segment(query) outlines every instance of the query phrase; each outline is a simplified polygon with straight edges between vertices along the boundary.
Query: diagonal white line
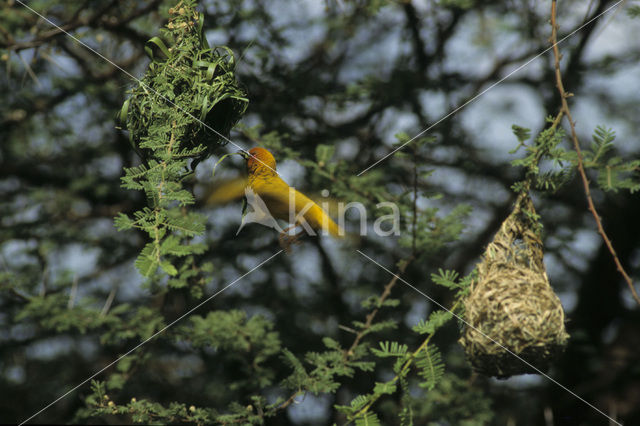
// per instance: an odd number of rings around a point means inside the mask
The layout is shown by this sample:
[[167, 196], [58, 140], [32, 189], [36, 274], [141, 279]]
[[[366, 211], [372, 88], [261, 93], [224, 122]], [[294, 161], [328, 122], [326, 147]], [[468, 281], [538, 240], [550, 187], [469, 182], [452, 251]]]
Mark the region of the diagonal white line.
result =
[[579, 27], [557, 42], [535, 56], [481, 92], [441, 118], [433, 124], [423, 130], [412, 138], [378, 160], [357, 174], [357, 176], [360, 176], [401, 149], [405, 146], [425, 133], [475, 100], [525, 67], [535, 60], [567, 39], [572, 36], [583, 28], [618, 6], [618, 5], [625, 0], [620, 0], [584, 24]]
[[246, 151], [240, 146], [205, 123], [154, 89], [144, 83], [129, 72], [87, 44], [77, 38], [29, 6], [24, 3], [20, 0], [15, 0], [18, 3], [72, 39], [113, 66], [141, 85], [147, 90], [152, 92], [177, 109], [200, 123], [209, 130], [239, 149], [246, 153], [265, 166], [272, 170], [277, 174], [277, 171], [256, 157]]
[[79, 388], [98, 375], [129, 355], [136, 350], [184, 318], [203, 305], [208, 302], [233, 285], [284, 251], [282, 249], [277, 252], [248, 271], [194, 307], [145, 340], [140, 343], [112, 362], [83, 381], [31, 416], [20, 423], [21, 426], [26, 423]]
[[452, 314], [455, 318], [485, 337], [522, 362], [532, 369], [575, 397], [601, 414], [617, 425], [622, 426], [622, 424], [618, 422], [590, 403], [563, 385], [540, 370], [498, 342], [467, 322], [461, 317], [450, 310], [417, 288], [406, 281], [402, 278], [359, 250], [355, 250], [361, 255], [379, 267], [398, 279], [442, 309]]

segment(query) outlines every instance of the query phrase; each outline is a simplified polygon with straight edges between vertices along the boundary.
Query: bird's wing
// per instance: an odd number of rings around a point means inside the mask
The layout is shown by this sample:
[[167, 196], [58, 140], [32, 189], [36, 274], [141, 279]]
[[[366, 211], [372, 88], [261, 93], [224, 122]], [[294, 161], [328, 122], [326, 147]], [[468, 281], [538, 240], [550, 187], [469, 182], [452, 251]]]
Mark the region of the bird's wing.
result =
[[267, 184], [262, 184], [257, 187], [256, 191], [262, 198], [273, 216], [284, 221], [291, 222], [291, 216], [289, 206], [291, 202], [289, 197], [294, 197], [295, 212], [292, 215], [294, 218], [301, 214], [309, 225], [316, 231], [322, 229], [335, 236], [343, 236], [344, 232], [320, 206], [301, 192], [289, 187], [285, 182], [279, 179], [273, 179]]
[[[238, 177], [232, 179], [222, 180], [208, 185], [205, 189], [205, 194], [203, 198], [206, 205], [220, 205], [235, 201], [244, 197], [244, 190], [248, 183], [247, 177]], [[318, 193], [311, 193], [307, 196], [331, 215], [329, 216], [337, 216], [339, 211], [338, 206], [340, 200], [332, 197], [325, 197]], [[282, 182], [286, 185], [284, 181]], [[287, 201], [288, 203], [288, 194]]]
[[225, 204], [239, 199], [244, 196], [245, 187], [247, 186], [247, 177], [237, 177], [232, 179], [222, 180], [206, 188], [205, 197], [204, 195], [205, 204], [210, 205], [216, 205]]

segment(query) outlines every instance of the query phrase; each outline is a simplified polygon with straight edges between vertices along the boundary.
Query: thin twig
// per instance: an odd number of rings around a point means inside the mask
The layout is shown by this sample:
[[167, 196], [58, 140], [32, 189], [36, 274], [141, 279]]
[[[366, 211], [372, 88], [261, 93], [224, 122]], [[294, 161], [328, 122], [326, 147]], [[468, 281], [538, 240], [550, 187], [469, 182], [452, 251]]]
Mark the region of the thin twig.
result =
[[[415, 360], [422, 351], [426, 349], [436, 332], [431, 332], [415, 351], [410, 354], [404, 363], [398, 374], [397, 374], [390, 380], [386, 383], [394, 383], [398, 381], [413, 364]], [[379, 398], [379, 394], [377, 397], [373, 398], [367, 403], [354, 415], [348, 420], [351, 422], [357, 418], [364, 415]], [[462, 299], [458, 299], [454, 305], [450, 309], [451, 312], [455, 311]]]
[[9, 291], [14, 295], [19, 298], [23, 301], [26, 302], [30, 302], [31, 300], [31, 298], [21, 293], [13, 287], [9, 287]]
[[104, 317], [108, 312], [111, 306], [116, 294], [118, 287], [114, 286], [110, 292], [106, 301], [100, 313], [100, 317]]
[[16, 54], [24, 66], [27, 73], [36, 84], [38, 87], [42, 87], [41, 83], [34, 72], [33, 71], [30, 65], [26, 62], [24, 58], [22, 57], [21, 52], [17, 52]]
[[416, 144], [413, 147], [413, 202], [412, 235], [412, 252], [413, 256], [416, 256], [417, 216], [418, 179], [417, 164], [417, 153]]
[[635, 289], [631, 279], [624, 269], [604, 229], [592, 199], [588, 180], [584, 169], [583, 158], [575, 128], [575, 123], [572, 118], [569, 106], [567, 100], [572, 94], [564, 90], [560, 68], [560, 63], [561, 55], [557, 45], [556, 0], [552, 0], [551, 11], [551, 19], [552, 33], [550, 41], [552, 44], [555, 63], [555, 67], [556, 85], [560, 94], [562, 106], [561, 110], [566, 117], [569, 123], [571, 131], [571, 135], [578, 162], [577, 166], [580, 174], [588, 204], [588, 208], [594, 217], [597, 225], [598, 230], [612, 256], [618, 270], [623, 277], [627, 284], [635, 301], [640, 305], [640, 298]]
[[302, 391], [299, 390], [294, 393], [284, 402], [279, 406], [276, 408], [279, 410], [281, 410], [287, 407], [295, 401], [295, 399]]
[[354, 352], [361, 340], [368, 331], [372, 324], [379, 310], [383, 303], [390, 294], [392, 289], [395, 285], [400, 275], [404, 273], [409, 264], [415, 259], [412, 255], [410, 258], [402, 262], [400, 266], [397, 274], [394, 274], [393, 278], [387, 283], [378, 302], [378, 306], [366, 316], [366, 321], [363, 327], [358, 333], [351, 346], [344, 354], [345, 359], [353, 355]]
[[78, 285], [78, 278], [77, 274], [74, 274], [74, 277], [72, 282], [72, 286], [70, 292], [69, 300], [67, 305], [68, 309], [72, 309], [74, 305], [76, 296], [77, 295]]
[[[365, 324], [357, 334], [350, 348], [344, 352], [344, 358], [345, 360], [352, 356], [356, 348], [364, 336], [370, 328], [382, 304], [390, 294], [392, 289], [398, 281], [399, 275], [405, 272], [410, 263], [415, 259], [412, 255], [408, 260], [403, 261], [398, 269], [398, 273], [387, 283], [382, 293], [378, 302], [378, 307], [376, 308], [367, 315]], [[305, 391], [299, 390], [290, 395], [290, 397], [277, 407], [277, 410], [281, 410], [292, 404], [297, 396]], [[352, 332], [356, 330], [348, 330]]]

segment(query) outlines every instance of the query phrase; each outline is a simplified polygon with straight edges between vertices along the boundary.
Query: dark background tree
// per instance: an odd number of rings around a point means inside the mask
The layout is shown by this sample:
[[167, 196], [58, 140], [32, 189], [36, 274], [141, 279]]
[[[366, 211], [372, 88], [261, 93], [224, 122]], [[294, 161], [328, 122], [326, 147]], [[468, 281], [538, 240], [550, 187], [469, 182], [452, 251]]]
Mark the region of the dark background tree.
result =
[[[546, 53], [473, 101], [475, 97], [549, 47], [549, 4], [545, 2], [227, 1], [203, 0], [199, 5], [210, 45], [227, 45], [236, 53], [236, 76], [248, 92], [249, 109], [230, 139], [245, 148], [261, 144], [275, 151], [284, 176], [299, 189], [311, 192], [326, 188], [339, 198], [363, 201], [374, 215], [375, 203], [385, 197], [402, 205], [401, 238], [367, 236], [342, 243], [308, 238], [290, 254], [281, 254], [100, 375], [92, 389], [88, 383], [32, 419], [38, 422], [130, 423], [138, 415], [146, 421], [230, 422], [250, 413], [272, 424], [343, 424], [347, 418], [335, 409], [394, 376], [390, 367], [331, 376], [341, 385], [332, 392], [298, 392], [284, 348], [301, 361], [309, 351], [331, 356], [325, 336], [346, 349], [354, 343], [353, 321], [365, 322], [371, 310], [360, 303], [371, 296], [380, 296], [393, 278], [353, 249], [360, 250], [449, 308], [455, 295], [429, 278], [441, 268], [469, 274], [516, 199], [510, 188], [525, 172], [509, 164], [523, 153], [507, 154], [518, 145], [511, 124], [542, 130], [546, 115], [556, 116], [560, 106], [551, 52]], [[0, 418], [9, 423], [26, 419], [279, 250], [276, 232], [257, 225], [246, 226], [236, 237], [241, 205], [207, 206], [202, 199], [212, 184], [210, 159], [196, 169], [196, 210], [207, 215], [206, 250], [197, 260], [212, 266], [201, 282], [182, 288], [142, 279], [133, 263], [146, 241], [146, 234], [114, 229], [114, 216], [139, 210], [148, 203], [143, 194], [121, 188], [122, 168], [141, 164], [124, 131], [116, 129], [115, 118], [135, 82], [113, 64], [142, 79], [149, 63], [143, 46], [166, 22], [173, 1], [37, 1], [28, 5], [112, 61], [107, 62], [15, 1], [0, 4], [0, 54], [2, 59], [0, 122], [0, 394]], [[550, 376], [613, 418], [631, 425], [640, 422], [639, 310], [598, 233], [577, 174], [556, 192], [533, 191], [543, 227], [548, 275], [565, 308], [570, 342], [565, 352], [549, 372]], [[626, 160], [638, 158], [639, 46], [632, 41], [640, 28], [637, 5], [621, 4], [586, 26], [581, 26], [616, 5], [614, 1], [562, 2], [558, 13], [559, 39], [583, 27], [561, 43], [563, 80], [585, 148], [597, 124], [615, 129], [615, 154]], [[609, 420], [569, 393], [539, 375], [500, 381], [473, 374], [458, 343], [459, 329], [451, 322], [434, 336], [447, 371], [433, 390], [412, 390], [408, 400], [396, 392], [377, 401], [372, 408], [386, 425], [399, 423], [400, 406], [412, 405], [415, 424], [446, 421], [452, 424], [605, 424]], [[640, 200], [627, 190], [601, 191], [591, 170], [593, 199], [622, 265], [636, 282], [640, 277]], [[396, 321], [396, 329], [382, 328], [362, 337], [362, 351], [391, 339], [415, 350], [423, 340], [411, 328], [438, 306], [407, 286], [395, 282], [390, 295], [399, 305], [382, 307], [375, 320]], [[406, 140], [437, 122], [425, 135], [434, 140], [417, 140], [355, 179], [356, 175]], [[334, 175], [318, 162], [317, 146], [334, 146]], [[215, 179], [241, 174], [241, 162], [227, 159]], [[465, 108], [439, 123], [440, 118], [472, 99]], [[463, 203], [473, 208], [468, 217], [455, 208]], [[411, 225], [418, 210], [420, 233]], [[412, 211], [413, 188], [420, 196]], [[319, 360], [304, 364], [309, 373]], [[466, 229], [456, 238], [462, 219]]]

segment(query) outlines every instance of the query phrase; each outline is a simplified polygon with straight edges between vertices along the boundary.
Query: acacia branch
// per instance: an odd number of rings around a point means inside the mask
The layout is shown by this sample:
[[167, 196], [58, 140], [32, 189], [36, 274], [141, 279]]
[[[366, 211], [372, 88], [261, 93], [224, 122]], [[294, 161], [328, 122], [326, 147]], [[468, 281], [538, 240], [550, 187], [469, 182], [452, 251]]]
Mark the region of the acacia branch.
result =
[[302, 393], [304, 392], [300, 390], [292, 394], [287, 400], [277, 407], [277, 410], [283, 410], [294, 402], [296, 397]]
[[143, 16], [156, 9], [161, 4], [161, 0], [152, 0], [147, 4], [140, 8], [136, 9], [127, 16], [123, 16], [119, 19], [114, 16], [109, 16], [110, 10], [119, 5], [117, 0], [112, 0], [88, 18], [79, 16], [81, 12], [87, 9], [88, 1], [79, 7], [68, 22], [57, 27], [37, 34], [34, 38], [30, 40], [17, 42], [10, 36], [5, 35], [6, 41], [0, 42], [0, 47], [9, 50], [17, 52], [21, 50], [38, 47], [58, 37], [62, 37], [82, 27], [89, 26], [95, 28], [104, 28], [112, 32], [117, 32], [124, 33], [142, 42], [146, 40], [143, 36], [139, 34], [133, 29], [125, 25], [141, 16]]
[[603, 227], [591, 196], [588, 178], [587, 178], [583, 162], [583, 158], [573, 120], [567, 100], [572, 94], [565, 91], [560, 68], [560, 63], [561, 55], [557, 45], [556, 0], [552, 0], [551, 11], [551, 21], [552, 33], [550, 41], [552, 45], [553, 50], [556, 82], [556, 86], [560, 94], [561, 102], [561, 111], [565, 116], [570, 125], [571, 137], [577, 156], [577, 166], [583, 185], [588, 204], [588, 208], [595, 219], [598, 231], [605, 243], [614, 260], [617, 269], [623, 277], [627, 284], [635, 301], [640, 305], [640, 298], [635, 289], [631, 279], [624, 269]]
[[[400, 274], [404, 273], [406, 269], [414, 259], [413, 256], [402, 262], [398, 269], [398, 273], [394, 275], [392, 279], [386, 284], [378, 302], [378, 307], [376, 308], [367, 315], [365, 324], [357, 334], [350, 348], [344, 352], [344, 359], [346, 360], [353, 355], [356, 348], [371, 326], [382, 304], [390, 294], [392, 289], [396, 284]], [[305, 391], [299, 390], [292, 394], [281, 404], [277, 408], [277, 410], [281, 410], [292, 404], [297, 396], [298, 396]]]
[[[435, 331], [429, 334], [416, 350], [411, 353], [405, 361], [397, 374], [392, 379], [387, 381], [387, 383], [396, 383], [400, 378], [404, 377], [407, 371], [412, 365], [422, 351], [426, 349], [435, 334]], [[373, 398], [360, 409], [356, 414], [349, 418], [349, 424], [359, 417], [365, 415], [375, 402], [379, 399], [380, 395]], [[461, 302], [462, 299], [458, 299], [449, 311], [452, 312], [456, 310]]]
[[117, 5], [117, 0], [113, 0], [96, 12], [90, 19], [82, 18], [79, 16], [86, 3], [76, 10], [71, 21], [44, 32], [38, 33], [34, 39], [28, 41], [16, 42], [12, 39], [4, 43], [0, 44], [0, 47], [9, 50], [16, 51], [38, 47], [59, 36], [63, 36], [83, 26], [89, 26], [106, 15], [110, 9]]
[[356, 348], [364, 336], [370, 328], [379, 310], [383, 303], [390, 294], [392, 289], [397, 282], [400, 274], [404, 273], [409, 264], [414, 260], [414, 256], [411, 256], [410, 258], [400, 264], [397, 274], [394, 274], [393, 278], [388, 282], [383, 291], [378, 302], [378, 306], [366, 316], [366, 321], [363, 327], [358, 333], [351, 346], [345, 353], [345, 358], [352, 356]]

